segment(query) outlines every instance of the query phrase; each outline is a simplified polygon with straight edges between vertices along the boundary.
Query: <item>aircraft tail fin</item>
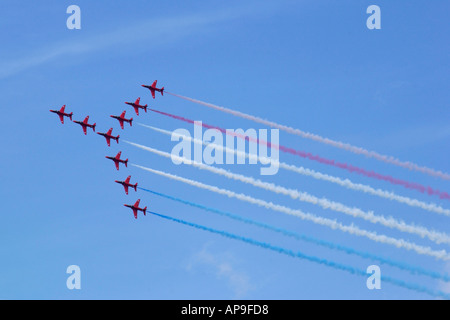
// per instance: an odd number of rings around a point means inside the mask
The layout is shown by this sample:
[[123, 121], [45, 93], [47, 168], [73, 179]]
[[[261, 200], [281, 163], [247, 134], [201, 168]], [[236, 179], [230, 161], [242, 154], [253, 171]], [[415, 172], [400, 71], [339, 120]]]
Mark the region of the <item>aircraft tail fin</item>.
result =
[[120, 135], [118, 135], [115, 139], [118, 145], [119, 141]]
[[72, 121], [73, 112], [72, 111], [69, 115], [70, 120]]
[[133, 187], [137, 193], [137, 188], [138, 184], [137, 182]]
[[164, 88], [163, 86], [161, 89], [161, 94], [163, 97]]
[[126, 159], [124, 163], [127, 168], [128, 160], [129, 159]]
[[130, 126], [132, 126], [133, 118], [130, 118]]
[[96, 124], [95, 122], [93, 125], [93, 130], [95, 133]]
[[147, 207], [146, 206], [143, 210], [144, 216], [146, 216]]

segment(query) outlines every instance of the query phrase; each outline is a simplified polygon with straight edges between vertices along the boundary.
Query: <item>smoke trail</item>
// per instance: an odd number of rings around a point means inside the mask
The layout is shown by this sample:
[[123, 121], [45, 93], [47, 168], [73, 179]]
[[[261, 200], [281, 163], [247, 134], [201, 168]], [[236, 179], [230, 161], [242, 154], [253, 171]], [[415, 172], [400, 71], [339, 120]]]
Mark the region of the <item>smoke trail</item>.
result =
[[394, 267], [411, 272], [413, 274], [418, 274], [428, 276], [435, 279], [439, 279], [450, 283], [450, 277], [446, 274], [442, 275], [436, 272], [423, 269], [416, 266], [412, 266], [407, 264], [371, 254], [366, 252], [362, 252], [349, 247], [344, 246], [323, 240], [318, 239], [308, 236], [276, 227], [227, 212], [178, 198], [148, 189], [138, 187], [140, 190], [174, 201], [210, 212], [216, 214], [230, 218], [237, 221], [242, 222], [268, 230], [282, 234], [286, 236], [318, 245], [331, 249], [341, 251], [351, 255], [356, 255], [363, 258], [375, 260]]
[[380, 154], [374, 151], [370, 151], [363, 148], [354, 146], [350, 144], [325, 138], [318, 135], [303, 131], [298, 129], [283, 125], [257, 117], [227, 108], [219, 106], [173, 93], [167, 92], [169, 94], [207, 107], [239, 117], [275, 128], [279, 129], [283, 131], [322, 143], [361, 155], [379, 160], [391, 164], [411, 170], [413, 170], [443, 179], [450, 180], [450, 174], [430, 168], [424, 166], [420, 166], [414, 163], [407, 161], [402, 161], [394, 157]]
[[225, 177], [239, 181], [279, 194], [283, 194], [300, 201], [318, 205], [325, 209], [329, 209], [349, 215], [354, 217], [361, 218], [374, 224], [378, 223], [384, 226], [417, 235], [423, 238], [426, 237], [438, 244], [445, 243], [450, 244], [450, 238], [447, 234], [431, 230], [421, 226], [409, 225], [402, 221], [398, 221], [392, 217], [377, 216], [372, 212], [366, 212], [358, 208], [351, 208], [338, 202], [331, 201], [325, 198], [318, 198], [307, 193], [292, 189], [287, 188], [239, 174], [235, 174], [223, 169], [207, 165], [152, 148], [127, 141], [124, 142], [139, 148], [167, 158], [181, 162]]
[[392, 245], [396, 247], [414, 251], [419, 254], [431, 256], [443, 260], [450, 260], [450, 257], [444, 249], [437, 251], [433, 250], [429, 247], [421, 246], [407, 241], [403, 239], [397, 239], [384, 235], [380, 235], [375, 232], [368, 231], [360, 228], [354, 225], [343, 225], [335, 220], [325, 218], [309, 213], [305, 213], [297, 209], [293, 209], [259, 199], [243, 194], [239, 194], [232, 191], [205, 184], [194, 180], [188, 179], [164, 172], [134, 164], [133, 166], [152, 173], [199, 188], [207, 190], [219, 194], [225, 195], [231, 198], [235, 198], [242, 201], [253, 204], [272, 210], [291, 215], [316, 224], [328, 227], [334, 230], [339, 230], [353, 235], [365, 237], [376, 242]]
[[291, 165], [283, 162], [275, 161], [271, 159], [228, 148], [214, 143], [207, 143], [202, 140], [197, 139], [184, 135], [158, 128], [139, 123], [139, 125], [164, 134], [171, 136], [181, 137], [189, 141], [193, 141], [194, 143], [212, 146], [219, 150], [242, 157], [259, 161], [264, 163], [275, 162], [281, 168], [303, 175], [311, 177], [318, 180], [328, 181], [349, 189], [359, 191], [390, 200], [396, 201], [414, 207], [420, 208], [428, 211], [450, 216], [450, 210], [437, 205], [433, 203], [426, 203], [422, 201], [403, 196], [398, 195], [394, 193], [380, 189], [376, 189], [368, 185], [355, 183], [348, 179], [342, 179], [338, 177], [332, 176], [299, 166]]
[[[388, 182], [395, 185], [400, 185], [406, 188], [418, 191], [430, 195], [436, 195], [443, 199], [450, 200], [450, 195], [446, 192], [442, 192], [436, 189], [430, 187], [426, 187], [420, 184], [406, 181], [377, 173], [373, 171], [370, 171], [344, 163], [337, 162], [333, 160], [328, 159], [302, 151], [297, 150], [280, 145], [276, 145], [269, 142], [257, 139], [223, 129], [224, 128], [217, 127], [202, 123], [203, 128], [219, 130], [222, 133], [243, 139], [247, 139], [250, 141], [260, 144], [264, 144], [271, 148], [276, 148], [284, 152], [331, 166], [332, 166], [355, 173], [379, 180]], [[193, 120], [149, 108], [150, 111], [192, 124], [196, 124]]]
[[[365, 271], [349, 266], [318, 257], [307, 255], [299, 251], [295, 252], [281, 247], [275, 246], [265, 242], [262, 242], [223, 231], [211, 228], [179, 219], [167, 216], [154, 212], [148, 212], [151, 214], [158, 217], [192, 227], [201, 230], [220, 235], [227, 238], [237, 240], [256, 246], [290, 256], [292, 257], [301, 259], [316, 263], [339, 270], [347, 272], [351, 274], [366, 277], [368, 275]], [[435, 291], [425, 287], [415, 284], [411, 284], [404, 281], [385, 276], [381, 276], [381, 280], [407, 289], [428, 294], [435, 297], [441, 297], [446, 299], [450, 299], [449, 295], [440, 291]]]

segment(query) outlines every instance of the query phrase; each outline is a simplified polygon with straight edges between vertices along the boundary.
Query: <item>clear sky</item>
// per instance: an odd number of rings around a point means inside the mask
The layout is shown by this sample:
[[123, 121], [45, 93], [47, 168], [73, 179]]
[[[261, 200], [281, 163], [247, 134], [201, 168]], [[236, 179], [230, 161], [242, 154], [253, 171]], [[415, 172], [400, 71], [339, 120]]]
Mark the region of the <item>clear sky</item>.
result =
[[[0, 299], [431, 299], [431, 296], [382, 282], [382, 290], [368, 290], [365, 277], [361, 277], [155, 217], [151, 215], [134, 219], [130, 210], [122, 206], [139, 200], [152, 211], [365, 270], [369, 265], [379, 264], [383, 275], [450, 293], [450, 285], [365, 259], [290, 238], [146, 193], [131, 191], [128, 197], [114, 180], [123, 180], [129, 175], [143, 187], [306, 235], [442, 273], [450, 273], [450, 263], [359, 237], [164, 178], [131, 166], [116, 171], [112, 162], [103, 158], [119, 152], [132, 163], [168, 172], [366, 229], [448, 252], [449, 246], [293, 199], [171, 161], [121, 142], [108, 148], [103, 138], [89, 130], [86, 137], [79, 126], [67, 120], [63, 126], [50, 110], [66, 105], [78, 121], [89, 115], [101, 133], [111, 128], [124, 139], [168, 152], [176, 145], [168, 137], [139, 126], [137, 122], [170, 130], [184, 128], [193, 133], [193, 126], [149, 112], [137, 116], [124, 102], [138, 98], [149, 107], [230, 129], [265, 129], [263, 125], [234, 117], [166, 94], [153, 100], [148, 90], [140, 87], [155, 80], [168, 91], [209, 102], [446, 172], [450, 172], [449, 45], [448, 1], [228, 1], [219, 3], [208, 1], [35, 1], [2, 1], [0, 8], [0, 103], [2, 113], [0, 172]], [[275, 176], [259, 176], [259, 165], [221, 165], [222, 168], [386, 216], [450, 234], [447, 217], [282, 170]], [[450, 192], [450, 182], [390, 165], [295, 136], [280, 131], [280, 144]], [[279, 154], [282, 161], [449, 208], [450, 202], [283, 153]], [[81, 7], [81, 30], [68, 30], [66, 8], [73, 3]], [[366, 8], [374, 3], [381, 8], [381, 30], [368, 30]], [[81, 290], [67, 290], [67, 266], [78, 265], [81, 269]], [[122, 131], [116, 121], [108, 116], [125, 111], [136, 120]]]

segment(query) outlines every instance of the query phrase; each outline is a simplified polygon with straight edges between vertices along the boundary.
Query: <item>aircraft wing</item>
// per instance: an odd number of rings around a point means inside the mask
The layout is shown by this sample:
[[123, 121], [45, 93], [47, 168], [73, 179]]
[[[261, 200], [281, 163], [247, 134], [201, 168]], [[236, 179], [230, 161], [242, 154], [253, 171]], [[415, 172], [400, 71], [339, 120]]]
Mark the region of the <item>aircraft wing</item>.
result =
[[63, 125], [64, 123], [64, 116], [61, 114], [59, 114], [60, 120]]
[[119, 170], [119, 162], [118, 161], [114, 161], [115, 165], [117, 170]]
[[124, 185], [125, 192], [128, 196], [128, 185], [124, 184], [123, 187]]
[[105, 136], [107, 143], [107, 145], [110, 146], [110, 138], [108, 135], [106, 138]]
[[154, 89], [150, 89], [153, 99], [155, 99], [155, 90]]
[[87, 135], [87, 127], [86, 126], [82, 126], [84, 134]]
[[137, 209], [135, 208], [133, 208], [133, 213], [136, 220], [137, 218], [137, 214], [138, 216]]
[[119, 121], [121, 128], [122, 129], [124, 129], [124, 123], [123, 119], [120, 118]]

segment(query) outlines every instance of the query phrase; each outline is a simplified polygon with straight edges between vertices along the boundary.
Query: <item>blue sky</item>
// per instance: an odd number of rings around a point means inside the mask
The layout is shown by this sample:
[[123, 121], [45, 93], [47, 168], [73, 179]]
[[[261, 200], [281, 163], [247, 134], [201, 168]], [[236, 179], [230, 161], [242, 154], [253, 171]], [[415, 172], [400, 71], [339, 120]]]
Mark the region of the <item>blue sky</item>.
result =
[[[80, 127], [67, 121], [64, 126], [48, 109], [59, 109], [64, 103], [78, 121], [88, 115], [102, 133], [111, 128], [124, 139], [170, 152], [174, 145], [168, 137], [136, 125], [123, 131], [109, 115], [125, 111], [138, 122], [170, 130], [185, 128], [192, 132], [194, 127], [150, 112], [136, 117], [124, 102], [140, 98], [154, 108], [226, 128], [261, 129], [265, 127], [167, 95], [154, 99], [139, 85], [157, 80], [169, 91], [228, 107], [449, 173], [449, 56], [447, 2], [403, 1], [229, 1], [218, 4], [207, 1], [180, 2], [172, 1], [66, 1], [47, 1], [4, 1], [0, 6], [0, 103], [2, 110], [0, 174], [2, 200], [0, 230], [0, 299], [345, 299], [428, 299], [432, 297], [384, 283], [381, 290], [367, 290], [366, 279], [150, 216], [134, 219], [124, 203], [134, 203], [138, 198], [153, 211], [363, 269], [377, 263], [285, 237], [139, 191], [126, 196], [121, 187], [113, 182], [129, 175], [143, 187], [199, 203], [287, 229], [443, 273], [450, 272], [450, 265], [432, 258], [321, 227], [308, 222], [179, 183], [131, 167], [117, 171], [104, 156], [120, 152], [133, 163], [169, 172], [333, 219], [437, 249], [450, 249], [425, 239], [372, 224], [186, 166], [176, 166], [168, 160], [121, 143], [107, 147], [103, 138], [90, 132], [84, 136]], [[258, 165], [222, 165], [227, 169], [384, 215], [449, 233], [448, 218], [280, 170], [276, 176], [260, 177]], [[450, 183], [280, 132], [280, 144], [448, 191]], [[449, 202], [282, 153], [280, 160], [449, 208]], [[439, 290], [450, 290], [448, 285], [381, 264], [382, 274]], [[368, 30], [366, 8], [373, 3], [381, 6], [382, 30]], [[73, 3], [81, 7], [82, 30], [68, 30], [66, 8]], [[66, 289], [67, 266], [80, 265], [82, 290]]]

